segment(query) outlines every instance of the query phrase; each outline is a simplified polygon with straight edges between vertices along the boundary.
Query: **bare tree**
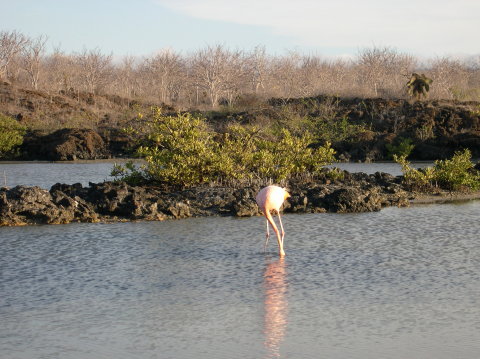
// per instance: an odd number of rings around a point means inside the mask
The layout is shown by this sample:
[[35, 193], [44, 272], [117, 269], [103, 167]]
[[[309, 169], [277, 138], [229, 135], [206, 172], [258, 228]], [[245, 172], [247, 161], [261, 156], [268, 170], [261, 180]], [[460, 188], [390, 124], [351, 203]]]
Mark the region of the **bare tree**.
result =
[[57, 91], [63, 90], [64, 91], [69, 91], [75, 87], [76, 74], [77, 72], [75, 61], [72, 55], [66, 55], [61, 49], [57, 47], [52, 54], [46, 57], [45, 61], [45, 75], [47, 79], [47, 89]]
[[445, 57], [434, 59], [431, 63], [431, 69], [429, 72], [434, 82], [435, 86], [432, 86], [431, 93], [432, 97], [439, 98], [446, 98], [450, 99], [457, 96], [456, 92], [467, 87], [468, 81], [468, 73], [466, 68], [459, 60]]
[[164, 49], [154, 56], [150, 58], [145, 59], [142, 67], [142, 71], [144, 74], [144, 82], [150, 89], [154, 89], [157, 98], [164, 103], [172, 103], [178, 97], [179, 89], [181, 85], [184, 72], [184, 61], [180, 55], [169, 49]]
[[471, 57], [466, 60], [466, 64], [468, 71], [468, 82], [467, 87], [469, 95], [467, 99], [470, 100], [476, 100], [474, 99], [480, 100], [480, 55], [476, 55]]
[[298, 70], [298, 90], [300, 96], [312, 96], [318, 94], [319, 90], [326, 81], [326, 76], [327, 78], [329, 68], [327, 63], [318, 56], [314, 55], [302, 56], [300, 66]]
[[35, 89], [38, 89], [39, 80], [41, 69], [41, 65], [46, 46], [47, 41], [48, 39], [46, 35], [41, 35], [34, 39], [28, 41], [28, 42], [22, 51], [22, 66], [26, 73], [30, 81], [31, 86]]
[[225, 71], [223, 75], [223, 95], [228, 105], [233, 105], [236, 99], [242, 91], [244, 91], [247, 80], [246, 74], [247, 70], [246, 65], [246, 59], [242, 51], [234, 51], [230, 53], [229, 59], [228, 57]]
[[0, 79], [5, 79], [7, 76], [8, 67], [17, 54], [19, 54], [28, 42], [29, 40], [26, 36], [16, 31], [0, 31]]
[[365, 49], [360, 52], [358, 60], [359, 71], [361, 72], [360, 80], [363, 86], [370, 90], [367, 96], [372, 94], [376, 97], [383, 95], [388, 95], [399, 94], [407, 77], [411, 72], [414, 62], [413, 57], [406, 55], [397, 53], [397, 51], [388, 47], [379, 48], [375, 47], [370, 49]]
[[138, 81], [139, 77], [138, 70], [137, 59], [133, 56], [129, 55], [122, 58], [122, 60], [120, 64], [116, 66], [114, 73], [115, 82], [117, 93], [123, 96], [128, 98], [136, 96], [136, 90], [138, 86]]
[[246, 59], [246, 67], [248, 75], [250, 79], [251, 87], [255, 94], [259, 93], [260, 89], [265, 90], [266, 79], [269, 67], [269, 58], [266, 53], [266, 49], [265, 46], [256, 46], [251, 54], [248, 55]]
[[128, 98], [134, 97], [146, 101], [161, 102], [181, 107], [202, 106], [214, 107], [221, 103], [233, 104], [243, 94], [256, 94], [252, 98], [280, 97], [287, 98], [310, 96], [320, 94], [366, 97], [405, 97], [408, 77], [414, 72], [423, 73], [434, 80], [430, 92], [431, 98], [447, 98], [480, 100], [480, 56], [460, 60], [447, 57], [435, 59], [418, 68], [417, 59], [388, 47], [363, 49], [354, 60], [326, 60], [319, 56], [292, 52], [279, 56], [268, 55], [264, 46], [257, 46], [250, 52], [229, 49], [223, 45], [208, 46], [186, 56], [171, 50], [163, 50], [156, 54], [143, 59], [131, 56], [124, 57], [121, 62], [112, 63], [112, 54], [106, 55], [97, 49], [68, 54], [56, 48], [52, 53], [46, 53], [47, 36], [31, 39], [16, 31], [0, 31], [0, 78], [22, 86], [30, 86], [35, 89], [74, 92], [80, 100], [80, 90], [95, 93], [102, 91]]
[[100, 50], [98, 48], [91, 50], [84, 49], [81, 53], [76, 54], [75, 59], [81, 76], [80, 81], [86, 91], [93, 93], [97, 93], [107, 83], [112, 67], [111, 61], [113, 54], [107, 55], [102, 54]]
[[332, 61], [326, 62], [323, 65], [323, 71], [322, 71], [320, 87], [318, 92], [323, 94], [347, 96], [352, 96], [354, 92], [352, 85], [354, 84], [352, 66], [348, 61], [340, 59]]
[[245, 64], [243, 52], [238, 50], [232, 51], [226, 49], [220, 44], [215, 46], [209, 46], [194, 53], [191, 59], [192, 72], [194, 85], [206, 91], [210, 100], [211, 106], [214, 107], [218, 104], [220, 97], [223, 95], [227, 97], [227, 101], [231, 104], [235, 95], [241, 87], [241, 83], [245, 80]]
[[299, 82], [298, 75], [302, 60], [301, 56], [296, 52], [290, 52], [289, 54], [282, 57], [276, 58], [273, 59], [271, 67], [270, 80], [270, 87], [275, 90], [274, 96], [289, 98], [295, 97], [300, 93], [299, 88]]

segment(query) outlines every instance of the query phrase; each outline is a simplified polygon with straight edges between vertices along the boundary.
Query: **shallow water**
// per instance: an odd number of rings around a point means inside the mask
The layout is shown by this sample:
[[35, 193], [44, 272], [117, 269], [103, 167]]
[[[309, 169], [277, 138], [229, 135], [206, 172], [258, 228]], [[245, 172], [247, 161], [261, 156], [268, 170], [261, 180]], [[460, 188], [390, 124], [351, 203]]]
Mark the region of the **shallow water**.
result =
[[0, 187], [3, 186], [13, 187], [17, 185], [38, 186], [42, 188], [48, 189], [56, 183], [64, 183], [68, 184], [79, 183], [87, 187], [90, 182], [96, 183], [106, 181], [113, 180], [110, 174], [115, 163], [123, 163], [128, 160], [118, 159], [116, 160], [78, 161], [60, 162], [0, 162]]
[[[116, 160], [82, 161], [62, 162], [0, 162], [0, 187], [4, 186], [13, 187], [17, 185], [38, 186], [42, 188], [48, 189], [56, 183], [64, 183], [68, 184], [79, 183], [87, 187], [90, 182], [96, 183], [114, 179], [110, 175], [114, 163], [122, 163], [127, 160], [118, 159]], [[380, 171], [386, 172], [396, 176], [402, 174], [400, 165], [393, 163], [384, 162], [386, 163], [338, 163], [333, 166], [352, 172], [364, 172], [370, 174]], [[424, 167], [429, 163], [411, 163], [415, 167]]]
[[[352, 172], [363, 172], [369, 174], [373, 174], [376, 172], [383, 172], [391, 174], [395, 176], [402, 175], [402, 170], [400, 165], [394, 162], [381, 162], [363, 163], [347, 162], [343, 163], [336, 163], [329, 167], [335, 167]], [[413, 162], [409, 164], [414, 168], [423, 168], [434, 164], [431, 162]]]
[[206, 218], [159, 222], [140, 222], [105, 224], [79, 224], [0, 228], [0, 319], [0, 358], [9, 358], [326, 358], [477, 358], [480, 351], [480, 254], [478, 217], [480, 201], [459, 204], [416, 206], [411, 208], [388, 208], [376, 213], [284, 215], [286, 259], [278, 260], [275, 240], [271, 241], [268, 252], [263, 254], [264, 220], [260, 217], [242, 219], [228, 218]]

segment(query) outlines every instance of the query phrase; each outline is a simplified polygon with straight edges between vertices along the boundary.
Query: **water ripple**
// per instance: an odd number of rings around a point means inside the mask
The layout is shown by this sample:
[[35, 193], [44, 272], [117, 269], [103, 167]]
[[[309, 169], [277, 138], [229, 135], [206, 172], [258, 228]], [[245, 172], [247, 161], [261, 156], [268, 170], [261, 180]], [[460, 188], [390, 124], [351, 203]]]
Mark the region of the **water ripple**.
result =
[[480, 314], [478, 310], [480, 293], [480, 246], [478, 240], [480, 201], [462, 204], [419, 206], [407, 209], [389, 208], [378, 213], [286, 215], [285, 259], [279, 262], [275, 240], [270, 243], [267, 253], [263, 253], [264, 219], [260, 217], [243, 219], [223, 218], [188, 219], [176, 221], [103, 224], [80, 224], [1, 228], [0, 289], [0, 357], [12, 358], [293, 358], [341, 357], [356, 358], [386, 357], [391, 358], [472, 358], [480, 349]]

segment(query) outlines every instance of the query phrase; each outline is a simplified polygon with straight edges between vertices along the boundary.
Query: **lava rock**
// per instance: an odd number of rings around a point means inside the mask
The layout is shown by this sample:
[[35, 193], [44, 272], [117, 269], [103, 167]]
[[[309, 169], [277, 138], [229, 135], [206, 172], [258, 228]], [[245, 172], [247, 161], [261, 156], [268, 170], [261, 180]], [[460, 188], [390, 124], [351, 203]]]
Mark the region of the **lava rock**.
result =
[[96, 132], [90, 129], [61, 129], [50, 134], [42, 136], [41, 134], [33, 132], [27, 135], [21, 148], [22, 156], [23, 159], [34, 160], [66, 161], [81, 159], [82, 160], [91, 160], [108, 157], [108, 152], [102, 137]]
[[37, 187], [17, 186], [9, 190], [5, 188], [0, 189], [0, 225], [7, 225], [44, 224], [53, 224], [68, 223], [74, 221], [75, 215], [71, 208], [57, 205], [48, 191]]
[[[202, 186], [179, 190], [160, 188], [152, 185], [132, 186], [124, 182], [105, 182], [101, 183], [91, 183], [86, 188], [79, 183], [71, 185], [56, 183], [49, 191], [36, 187], [18, 186], [12, 189], [0, 188], [0, 225], [42, 224], [80, 222], [175, 219], [205, 216], [224, 216], [228, 215], [241, 217], [262, 215], [255, 201], [256, 193], [268, 183], [255, 182], [243, 188]], [[286, 184], [291, 197], [284, 202], [283, 211], [293, 213], [337, 212], [341, 213], [377, 211], [386, 206], [408, 206], [411, 194], [402, 187], [401, 177], [396, 177], [383, 173], [369, 174], [344, 172], [342, 177], [333, 181], [322, 175], [315, 179], [293, 180]]]
[[350, 187], [346, 188], [341, 188], [334, 191], [330, 195], [325, 196], [325, 200], [328, 210], [339, 213], [358, 212], [364, 212], [379, 211], [382, 206], [383, 199], [377, 188], [369, 190], [360, 188]]

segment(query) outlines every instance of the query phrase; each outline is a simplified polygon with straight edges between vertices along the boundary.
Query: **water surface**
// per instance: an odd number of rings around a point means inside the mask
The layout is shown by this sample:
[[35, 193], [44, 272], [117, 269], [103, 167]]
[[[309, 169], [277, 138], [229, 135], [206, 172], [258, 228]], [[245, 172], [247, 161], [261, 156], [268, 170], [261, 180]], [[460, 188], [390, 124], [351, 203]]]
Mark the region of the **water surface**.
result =
[[96, 183], [114, 179], [110, 175], [114, 163], [122, 163], [126, 160], [118, 160], [77, 161], [61, 162], [0, 162], [0, 187], [3, 186], [13, 187], [17, 185], [36, 186], [47, 189], [56, 183], [64, 183], [68, 184], [79, 183], [87, 187], [90, 182]]
[[271, 241], [268, 252], [263, 254], [264, 220], [260, 217], [242, 219], [228, 218], [206, 218], [159, 222], [140, 222], [105, 224], [79, 224], [0, 228], [0, 358], [243, 358], [477, 358], [480, 351], [480, 256], [478, 213], [479, 201], [460, 204], [418, 206], [410, 208], [388, 208], [376, 213], [284, 215], [286, 259], [278, 260], [275, 241]]
[[[79, 183], [87, 187], [90, 182], [97, 183], [114, 179], [110, 175], [114, 163], [123, 163], [128, 160], [118, 159], [116, 160], [78, 161], [62, 162], [0, 162], [0, 187], [3, 186], [13, 187], [17, 185], [38, 186], [42, 188], [48, 189], [56, 183], [64, 183], [68, 184]], [[399, 164], [391, 162], [380, 162], [378, 163], [337, 163], [333, 166], [352, 172], [363, 172], [372, 174], [378, 171], [389, 173], [396, 176], [402, 174], [401, 168]], [[412, 163], [412, 167], [424, 167], [432, 163], [421, 162], [419, 163]]]

